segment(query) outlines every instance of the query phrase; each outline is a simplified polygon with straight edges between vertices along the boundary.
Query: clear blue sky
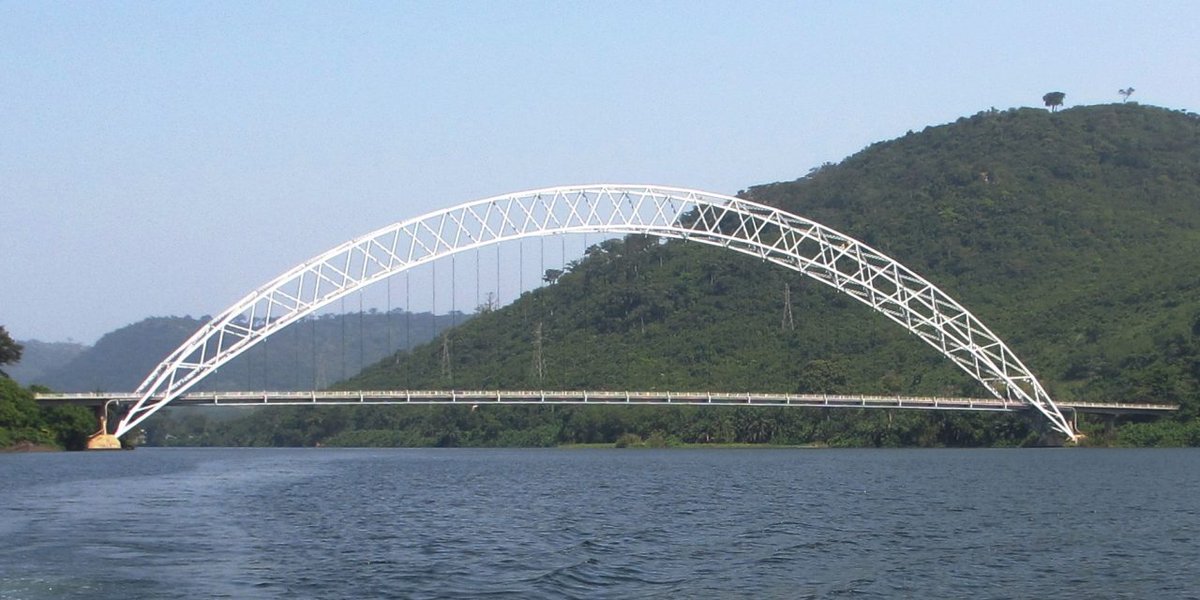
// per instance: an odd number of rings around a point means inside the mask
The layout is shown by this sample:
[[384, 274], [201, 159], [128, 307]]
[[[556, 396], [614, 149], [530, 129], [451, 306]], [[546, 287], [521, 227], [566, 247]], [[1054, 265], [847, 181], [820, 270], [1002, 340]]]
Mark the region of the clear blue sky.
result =
[[872, 143], [993, 107], [1038, 106], [1045, 91], [1064, 90], [1068, 106], [1119, 101], [1118, 88], [1136, 87], [1133, 100], [1173, 108], [1200, 110], [1200, 10], [1194, 2], [355, 2], [0, 2], [0, 322], [18, 339], [94, 341], [100, 334], [149, 316], [216, 313], [279, 272], [347, 239], [425, 211], [487, 196], [551, 185], [604, 182], [656, 183], [732, 193], [751, 185], [798, 178], [820, 163], [838, 161]]

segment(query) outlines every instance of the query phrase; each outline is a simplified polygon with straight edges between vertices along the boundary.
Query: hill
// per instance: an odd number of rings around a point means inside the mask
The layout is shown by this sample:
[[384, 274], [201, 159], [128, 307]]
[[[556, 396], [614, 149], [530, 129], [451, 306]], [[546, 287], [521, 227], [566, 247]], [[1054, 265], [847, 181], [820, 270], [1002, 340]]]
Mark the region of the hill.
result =
[[[440, 331], [466, 317], [423, 313], [408, 314], [396, 309], [391, 314], [373, 311], [360, 314], [326, 315], [297, 323], [234, 359], [200, 384], [197, 389], [221, 390], [271, 389], [276, 390], [297, 390], [320, 389], [357, 372], [364, 366], [380, 360], [396, 351], [430, 340]], [[42, 385], [58, 391], [132, 391], [159, 362], [200, 327], [207, 320], [188, 317], [152, 317], [106, 334], [92, 347], [73, 347], [59, 354], [67, 359], [55, 365], [46, 360], [33, 375], [12, 367], [14, 379], [24, 384]], [[15, 367], [25, 367], [32, 349], [36, 359], [42, 346], [40, 342], [26, 342], [25, 356]]]
[[1055, 113], [1029, 109], [985, 113], [868, 148], [834, 169], [824, 169], [801, 181], [751, 188], [748, 197], [795, 211], [873, 243], [939, 283], [979, 315], [1009, 342], [1040, 375], [1056, 397], [1108, 401], [1139, 400], [1196, 403], [1195, 377], [1182, 354], [1194, 353], [1200, 317], [1200, 120], [1196, 115], [1145, 106], [1119, 104], [1077, 108]]
[[44, 373], [60, 368], [88, 349], [87, 345], [69, 342], [44, 342], [37, 340], [18, 341], [23, 347], [21, 361], [4, 369], [13, 380], [27, 385], [41, 379]]
[[[1178, 402], [1185, 407], [1177, 421], [1111, 428], [1111, 423], [1091, 423], [1092, 439], [1108, 443], [1200, 443], [1200, 217], [1200, 120], [1193, 114], [1130, 104], [1073, 108], [1052, 114], [1040, 109], [989, 111], [870, 146], [837, 165], [826, 165], [795, 181], [751, 187], [740, 194], [817, 220], [872, 244], [938, 284], [994, 329], [1039, 376], [1055, 398], [1096, 400]], [[942, 357], [873, 311], [793, 273], [718, 249], [680, 242], [663, 243], [634, 236], [601, 244], [553, 285], [525, 295], [511, 306], [479, 317], [449, 333], [449, 343], [423, 346], [376, 364], [340, 386], [347, 388], [418, 387], [497, 388], [699, 389], [980, 395], [982, 389]], [[262, 413], [257, 427], [244, 427], [242, 443], [335, 443], [479, 445], [612, 441], [623, 433], [689, 441], [735, 441], [856, 445], [976, 445], [1036, 442], [1038, 425], [1015, 417], [875, 412], [649, 410], [565, 409], [556, 412], [494, 408], [478, 411], [396, 409]], [[291, 432], [271, 442], [253, 431]], [[790, 325], [781, 318], [788, 298], [795, 316]], [[449, 365], [441, 363], [445, 345], [453, 348]]]

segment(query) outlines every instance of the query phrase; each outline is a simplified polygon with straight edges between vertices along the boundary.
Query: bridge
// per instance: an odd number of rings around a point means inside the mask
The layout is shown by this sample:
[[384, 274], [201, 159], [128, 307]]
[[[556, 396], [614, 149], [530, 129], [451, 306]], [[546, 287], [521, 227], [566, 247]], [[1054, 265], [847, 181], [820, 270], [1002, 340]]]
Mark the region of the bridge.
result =
[[[205, 397], [185, 395], [200, 381], [233, 358], [300, 319], [356, 291], [410, 269], [477, 248], [532, 237], [596, 233], [611, 235], [638, 234], [710, 245], [759, 258], [765, 262], [803, 274], [870, 307], [921, 339], [978, 382], [993, 400], [961, 403], [958, 409], [1028, 410], [1038, 413], [1054, 429], [1073, 441], [1079, 439], [1076, 427], [1017, 355], [975, 315], [931, 282], [885, 254], [844, 233], [787, 211], [734, 197], [687, 189], [648, 185], [616, 184], [556, 187], [504, 195], [466, 203], [399, 222], [351, 240], [303, 262], [261, 286], [213, 318], [159, 364], [124, 402], [128, 407], [111, 435], [104, 424], [97, 445], [110, 445], [166, 405]], [[483, 403], [492, 393], [498, 402], [621, 403], [621, 399], [596, 392], [430, 392], [425, 401]], [[346, 403], [347, 398], [313, 392], [306, 400], [267, 392], [262, 403]], [[628, 392], [623, 403], [676, 403], [697, 395]], [[892, 399], [869, 402], [858, 396], [861, 406], [949, 408], [939, 400], [929, 401]], [[746, 404], [780, 401], [775, 395], [750, 394]], [[816, 402], [816, 398], [784, 395], [782, 404]], [[738, 403], [739, 394], [714, 394], [722, 402]], [[374, 402], [399, 402], [401, 397], [372, 396]], [[411, 392], [395, 392], [411, 403]]]
[[[1026, 403], [994, 398], [849, 394], [821, 394], [642, 391], [464, 390], [358, 390], [354, 391], [229, 391], [190, 392], [176, 397], [172, 403], [178, 406], [240, 407], [285, 406], [422, 405], [447, 405], [470, 406], [472, 410], [491, 405], [570, 405], [778, 407], [834, 409], [889, 409], [1028, 413], [1037, 412]], [[1179, 405], [1156, 403], [1111, 403], [1060, 401], [1056, 405], [1068, 414], [1072, 425], [1076, 427], [1078, 414], [1137, 415], [1161, 415], [1179, 410]], [[35, 396], [37, 402], [48, 406], [72, 404], [94, 407], [103, 423], [110, 405], [130, 405], [141, 397], [135, 393], [90, 393], [40, 393]]]
[[[172, 403], [177, 406], [223, 406], [227, 407], [416, 404], [481, 406], [486, 405], [623, 405], [743, 406], [830, 408], [869, 408], [1003, 412], [1028, 412], [1034, 409], [1026, 403], [994, 398], [923, 396], [897, 396], [854, 394], [822, 394], [638, 391], [456, 390], [361, 390], [357, 391], [254, 391], [190, 392], [176, 397]], [[1061, 401], [1056, 403], [1058, 408], [1077, 413], [1128, 415], [1156, 415], [1178, 410], [1178, 405], [1157, 403], [1112, 403]], [[35, 400], [45, 405], [75, 404], [95, 407], [136, 402], [141, 397], [135, 393], [38, 393]]]

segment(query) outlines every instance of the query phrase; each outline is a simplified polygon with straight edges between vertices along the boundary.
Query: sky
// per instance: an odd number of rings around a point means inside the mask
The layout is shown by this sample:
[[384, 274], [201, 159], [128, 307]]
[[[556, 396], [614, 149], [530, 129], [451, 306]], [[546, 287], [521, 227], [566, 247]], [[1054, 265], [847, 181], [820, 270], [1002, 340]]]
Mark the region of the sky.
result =
[[1045, 92], [1065, 91], [1067, 107], [1120, 101], [1117, 89], [1134, 87], [1133, 102], [1200, 111], [1200, 3], [1112, 1], [1003, 2], [807, 1], [777, 2], [448, 2], [69, 2], [0, 0], [0, 321], [16, 339], [92, 343], [104, 333], [150, 316], [214, 314], [294, 265], [358, 235], [436, 209], [508, 192], [579, 183], [653, 183], [731, 194], [753, 185], [795, 179], [824, 162], [837, 162], [873, 143], [993, 108], [1040, 105]]

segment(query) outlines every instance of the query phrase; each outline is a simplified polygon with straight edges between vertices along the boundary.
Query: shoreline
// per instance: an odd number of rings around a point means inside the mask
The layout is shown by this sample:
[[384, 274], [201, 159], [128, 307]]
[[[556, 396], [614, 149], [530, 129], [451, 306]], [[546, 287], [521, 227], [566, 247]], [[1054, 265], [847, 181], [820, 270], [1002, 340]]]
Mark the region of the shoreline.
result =
[[9, 447], [0, 448], [0, 453], [25, 453], [48, 452], [63, 452], [63, 449], [53, 445], [45, 444], [40, 444], [29, 442], [19, 442]]

